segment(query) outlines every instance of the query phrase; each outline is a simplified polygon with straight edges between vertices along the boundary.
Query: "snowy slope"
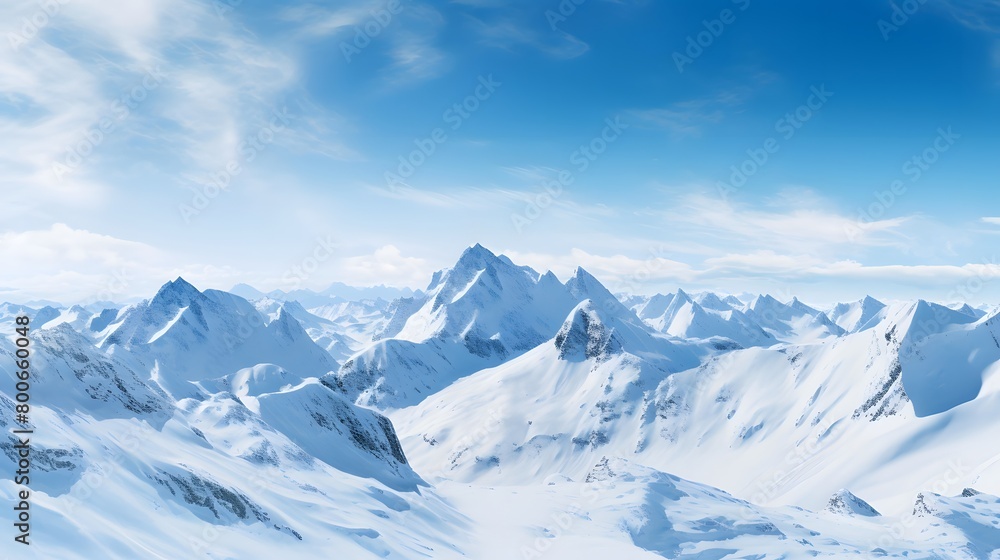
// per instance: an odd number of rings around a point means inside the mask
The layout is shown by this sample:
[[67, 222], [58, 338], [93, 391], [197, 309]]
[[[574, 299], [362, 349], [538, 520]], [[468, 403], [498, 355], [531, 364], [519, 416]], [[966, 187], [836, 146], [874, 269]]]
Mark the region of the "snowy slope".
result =
[[[325, 557], [332, 548], [350, 558], [462, 557], [451, 528], [465, 524], [465, 518], [435, 495], [409, 466], [390, 422], [380, 414], [359, 408], [317, 380], [274, 365], [263, 364], [192, 384], [196, 397], [175, 400], [134, 366], [143, 363], [148, 349], [142, 344], [113, 344], [103, 350], [67, 323], [33, 331], [32, 390], [33, 523], [31, 558], [253, 558], [289, 554], [307, 558]], [[0, 342], [0, 427], [10, 430], [14, 404], [6, 391], [14, 382], [13, 342], [5, 337]], [[174, 283], [184, 294], [169, 300], [186, 310], [202, 305], [206, 324], [218, 320], [196, 291]], [[134, 336], [175, 337], [176, 315], [160, 323], [142, 322], [131, 332]], [[0, 468], [13, 473], [14, 439], [0, 441]], [[187, 351], [203, 355], [214, 338], [191, 338]], [[7, 478], [0, 480], [0, 496], [11, 500], [18, 488]], [[289, 333], [276, 328], [265, 332], [280, 343]], [[13, 510], [6, 508], [0, 519], [9, 527]], [[142, 307], [151, 317], [162, 301]]]
[[[475, 245], [433, 278], [426, 293], [388, 301], [334, 301], [308, 310], [299, 302], [197, 289], [181, 279], [166, 284], [149, 300], [120, 309], [0, 307], [0, 326], [11, 332], [15, 315], [33, 316], [33, 557], [44, 558], [372, 558], [614, 558], [619, 559], [914, 558], [995, 560], [1000, 553], [1000, 397], [1000, 313], [959, 304], [945, 306], [923, 301], [882, 304], [869, 298], [822, 313], [798, 301], [677, 293], [654, 297], [613, 296], [596, 278], [579, 268], [565, 284]], [[0, 336], [0, 429], [13, 429], [14, 342]], [[13, 473], [16, 439], [0, 440], [0, 468]], [[0, 479], [0, 497], [12, 501], [18, 488], [8, 477]], [[0, 521], [10, 527], [14, 510], [5, 508]]]
[[783, 303], [768, 295], [759, 295], [742, 310], [751, 320], [777, 339], [786, 342], [808, 343], [845, 334], [845, 330], [836, 324], [826, 315], [794, 298], [788, 303]]
[[164, 285], [152, 299], [122, 310], [100, 343], [100, 347], [113, 354], [125, 352], [162, 387], [177, 398], [193, 395], [190, 382], [219, 377], [261, 363], [273, 363], [307, 376], [319, 376], [337, 369], [337, 365], [329, 353], [315, 344], [299, 323], [288, 312], [280, 311], [271, 321], [245, 300], [229, 293], [210, 290], [202, 293], [181, 278]]
[[271, 321], [278, 319], [283, 312], [296, 320], [314, 342], [327, 351], [333, 359], [340, 364], [371, 341], [371, 337], [358, 339], [351, 336], [344, 327], [329, 319], [315, 315], [304, 308], [297, 301], [281, 302], [266, 298], [254, 302], [254, 306]]
[[[880, 511], [901, 512], [917, 493], [948, 479], [948, 486], [986, 484], [985, 490], [1000, 494], [996, 476], [1000, 473], [995, 449], [977, 443], [1000, 435], [1000, 420], [986, 412], [994, 405], [998, 353], [996, 323], [986, 319], [970, 324], [971, 318], [925, 302], [897, 306], [879, 327], [845, 337], [808, 344], [741, 350], [714, 357], [697, 368], [675, 372], [628, 358], [628, 354], [585, 353], [571, 361], [560, 355], [555, 341], [500, 366], [469, 376], [414, 407], [391, 414], [417, 471], [436, 472], [440, 478], [491, 484], [526, 484], [558, 473], [577, 479], [598, 456], [615, 455], [730, 490], [738, 496], [766, 504], [793, 504], [822, 509], [834, 493], [846, 487], [864, 493]], [[968, 366], [942, 386], [941, 372], [964, 352]], [[470, 440], [454, 426], [470, 427], [480, 436]], [[600, 338], [590, 337], [588, 347], [603, 348]]]
[[577, 301], [552, 273], [541, 275], [526, 267], [518, 267], [505, 257], [499, 257], [477, 244], [464, 252], [454, 267], [437, 273], [428, 288], [425, 298], [410, 300], [411, 305], [397, 306], [389, 323], [388, 338], [380, 340], [347, 361], [336, 375], [329, 376], [328, 382], [337, 385], [358, 402], [383, 408], [394, 408], [414, 404], [462, 377], [480, 369], [502, 363], [531, 349], [551, 338]]
[[840, 303], [827, 313], [828, 317], [846, 332], [851, 333], [872, 328], [885, 317], [886, 305], [866, 295], [862, 300], [851, 303]]

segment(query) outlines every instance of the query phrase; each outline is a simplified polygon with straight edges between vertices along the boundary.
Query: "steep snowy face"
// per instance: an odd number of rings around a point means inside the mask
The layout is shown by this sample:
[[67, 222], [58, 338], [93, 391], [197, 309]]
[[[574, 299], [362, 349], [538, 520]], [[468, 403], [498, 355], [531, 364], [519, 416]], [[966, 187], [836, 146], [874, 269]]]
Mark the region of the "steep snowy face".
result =
[[374, 478], [395, 489], [403, 491], [415, 490], [422, 482], [409, 466], [392, 424], [387, 418], [373, 411], [359, 408], [315, 379], [310, 379], [293, 388], [277, 392], [263, 394], [257, 397], [260, 416], [265, 423], [287, 437], [307, 453], [340, 471], [356, 476]]
[[745, 307], [744, 311], [747, 317], [777, 339], [784, 342], [805, 343], [843, 335], [846, 332], [826, 315], [794, 298], [791, 302], [785, 304], [768, 295], [760, 295]]
[[551, 273], [541, 275], [526, 267], [518, 267], [505, 257], [498, 257], [478, 244], [464, 252], [455, 267], [435, 274], [425, 297], [398, 301], [386, 327], [378, 336], [388, 336], [351, 357], [336, 374], [325, 378], [326, 382], [341, 389], [358, 403], [383, 408], [396, 408], [415, 404], [465, 375], [509, 360], [551, 339], [578, 301]]
[[871, 297], [867, 296], [861, 300], [851, 303], [841, 303], [837, 305], [826, 314], [830, 319], [847, 333], [853, 333], [873, 328], [886, 317], [887, 306]]
[[877, 517], [882, 515], [870, 505], [847, 490], [840, 490], [831, 498], [826, 510], [832, 513], [849, 516]]
[[593, 306], [606, 312], [621, 317], [629, 317], [634, 314], [629, 310], [599, 281], [582, 267], [578, 267], [572, 277], [567, 281], [565, 288], [576, 301], [590, 300]]
[[734, 307], [732, 303], [721, 298], [717, 294], [710, 292], [704, 292], [694, 296], [693, 300], [706, 309], [722, 312], [725, 312], [742, 307], [742, 303], [739, 303]]
[[778, 342], [775, 338], [750, 319], [743, 312], [734, 309], [714, 294], [706, 293], [694, 299], [680, 289], [677, 294], [669, 298], [669, 302], [659, 316], [647, 316], [644, 320], [656, 330], [676, 337], [690, 339], [725, 339], [741, 347], [769, 346]]
[[559, 352], [559, 358], [563, 360], [580, 361], [592, 359], [605, 359], [613, 354], [621, 352], [622, 346], [613, 328], [605, 327], [592, 301], [587, 299], [575, 309], [559, 331], [554, 340], [555, 346]]
[[989, 370], [1000, 357], [1000, 320], [996, 315], [978, 320], [967, 314], [921, 300], [900, 309], [890, 321], [895, 326], [885, 335], [899, 344], [901, 382], [917, 416], [922, 417], [935, 415], [975, 399], [979, 394]]
[[647, 322], [663, 315], [674, 298], [674, 294], [657, 294], [648, 298], [639, 298], [637, 302], [629, 307], [642, 319]]
[[219, 377], [261, 363], [274, 363], [303, 375], [319, 376], [336, 369], [337, 364], [328, 353], [315, 344], [299, 323], [288, 311], [281, 310], [270, 320], [245, 300], [229, 293], [210, 290], [202, 293], [181, 278], [163, 286], [152, 299], [123, 310], [113, 324], [107, 328], [108, 334], [99, 345], [111, 353], [127, 352], [162, 386], [178, 398], [191, 395], [192, 387], [188, 382]]
[[[588, 299], [575, 307], [552, 340], [517, 358], [458, 381], [426, 399], [417, 406], [391, 413], [395, 423], [402, 428], [404, 446], [420, 472], [457, 480], [480, 480], [495, 483], [524, 483], [558, 473], [578, 477], [605, 452], [617, 453], [624, 446], [634, 450], [642, 427], [650, 420], [649, 403], [659, 385], [673, 373], [693, 367], [699, 362], [689, 349], [634, 320], [634, 315], [615, 315]], [[468, 426], [477, 436], [471, 438], [456, 426]]]
[[464, 343], [471, 353], [484, 356], [491, 355], [502, 358], [528, 350], [549, 339], [567, 312], [576, 302], [566, 294], [565, 288], [557, 282], [553, 283], [527, 267], [518, 267], [504, 257], [498, 257], [479, 244], [466, 250], [453, 268], [438, 274], [427, 290], [428, 297], [424, 305], [408, 318], [397, 338], [420, 343], [431, 338]]
[[[94, 347], [90, 339], [72, 329], [68, 323], [34, 332], [32, 398], [49, 407], [71, 413], [85, 413], [99, 420], [115, 418], [137, 418], [145, 420], [154, 425], [161, 425], [171, 414], [173, 404], [158, 386], [146, 384], [145, 376], [135, 371], [127, 361], [105, 354]], [[0, 349], [5, 359], [0, 364], [0, 370], [9, 375], [11, 387], [16, 379], [13, 369], [7, 370], [7, 365], [15, 362], [13, 350]]]
[[339, 323], [306, 310], [302, 305], [294, 301], [279, 302], [268, 298], [255, 301], [254, 305], [259, 312], [265, 315], [267, 323], [280, 318], [283, 313], [295, 319], [315, 343], [326, 350], [339, 363], [345, 361], [352, 355], [371, 342], [370, 332], [366, 332], [366, 328], [352, 329], [357, 324], [339, 316], [334, 315], [343, 322]]

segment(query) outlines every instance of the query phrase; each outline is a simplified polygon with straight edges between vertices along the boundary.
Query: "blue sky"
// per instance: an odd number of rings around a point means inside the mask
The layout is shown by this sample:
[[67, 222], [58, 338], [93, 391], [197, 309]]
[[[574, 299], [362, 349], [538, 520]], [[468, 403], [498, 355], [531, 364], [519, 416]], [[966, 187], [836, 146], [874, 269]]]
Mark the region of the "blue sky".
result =
[[332, 282], [423, 287], [434, 270], [451, 265], [464, 247], [478, 242], [538, 269], [552, 269], [564, 279], [581, 264], [614, 289], [649, 292], [677, 289], [764, 292], [821, 303], [862, 297], [1000, 301], [1000, 258], [995, 249], [1000, 227], [996, 173], [1000, 79], [1000, 2], [962, 0], [813, 2], [597, 0], [517, 0], [279, 2], [163, 0], [15, 2], [1, 8], [5, 39], [0, 48], [0, 165], [4, 204], [0, 206], [0, 257], [9, 264], [0, 278], [0, 299], [52, 298], [67, 301], [147, 295], [164, 281], [181, 274], [202, 287], [228, 287], [241, 280], [263, 288], [323, 287]]

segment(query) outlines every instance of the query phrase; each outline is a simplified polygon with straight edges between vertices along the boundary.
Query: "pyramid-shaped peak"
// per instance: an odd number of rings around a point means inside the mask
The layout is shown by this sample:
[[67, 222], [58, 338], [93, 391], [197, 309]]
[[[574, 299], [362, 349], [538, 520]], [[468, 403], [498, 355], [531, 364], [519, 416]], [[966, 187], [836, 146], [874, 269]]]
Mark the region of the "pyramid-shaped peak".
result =
[[510, 265], [480, 244], [468, 248], [463, 252], [453, 267], [436, 272], [427, 288], [428, 293], [443, 289], [453, 291], [465, 286], [469, 280], [479, 272], [484, 270], [493, 271], [506, 270], [510, 269]]
[[603, 309], [617, 309], [620, 303], [614, 295], [595, 277], [581, 267], [577, 267], [574, 276], [567, 281], [566, 286], [572, 296], [580, 300], [590, 299], [594, 301], [595, 305]]
[[841, 515], [871, 517], [878, 517], [882, 515], [869, 504], [846, 489], [842, 489], [836, 493], [831, 498], [826, 509], [827, 511]]
[[543, 282], [543, 281], [547, 283], [553, 281], [553, 280], [560, 283], [557, 276], [550, 270], [549, 270], [539, 276], [539, 282]]
[[712, 292], [704, 292], [698, 295], [698, 299], [703, 303], [707, 302], [716, 303], [723, 303], [723, 300], [716, 294]]
[[749, 305], [750, 309], [758, 310], [764, 308], [781, 307], [785, 305], [773, 297], [769, 293], [756, 296]]
[[182, 304], [196, 298], [202, 297], [202, 293], [196, 288], [181, 277], [168, 282], [161, 287], [153, 298], [153, 302], [162, 303], [177, 303]]
[[577, 267], [574, 273], [569, 282], [581, 282], [591, 284], [600, 284], [600, 281], [582, 267]]
[[594, 301], [588, 299], [583, 301], [571, 312], [555, 337], [555, 346], [559, 351], [560, 359], [569, 360], [584, 360], [603, 357], [621, 350], [620, 343], [613, 337], [614, 329], [608, 327], [602, 318], [598, 307]]
[[[464, 274], [486, 269], [504, 269], [509, 267], [509, 263], [481, 245], [477, 244], [468, 248], [463, 252], [452, 270], [464, 275]], [[435, 278], [440, 281], [444, 278]]]
[[861, 301], [862, 305], [867, 306], [873, 306], [881, 308], [885, 307], [885, 304], [878, 300], [868, 295], [866, 295]]
[[491, 251], [478, 243], [473, 246], [466, 249], [462, 254], [459, 260], [460, 263], [464, 261], [500, 260], [499, 259], [496, 254]]

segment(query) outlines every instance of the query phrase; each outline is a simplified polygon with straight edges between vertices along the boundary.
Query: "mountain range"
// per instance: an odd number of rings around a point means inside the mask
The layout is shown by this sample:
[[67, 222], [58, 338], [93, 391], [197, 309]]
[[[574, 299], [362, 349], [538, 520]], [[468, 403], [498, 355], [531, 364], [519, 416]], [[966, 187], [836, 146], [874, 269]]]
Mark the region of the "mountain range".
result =
[[[795, 299], [677, 291], [658, 295], [614, 294], [582, 267], [565, 281], [474, 245], [418, 292], [334, 287], [321, 293], [200, 290], [179, 277], [139, 304], [80, 307], [0, 305], [0, 327], [13, 334], [15, 317], [31, 317], [34, 547], [44, 557], [247, 558], [283, 554], [309, 558], [797, 558], [801, 557], [996, 558], [1000, 555], [1000, 453], [1000, 439], [1000, 322], [996, 310], [924, 301], [880, 302], [870, 297], [821, 310]], [[8, 335], [0, 340], [0, 425], [9, 432], [14, 425], [15, 344]], [[0, 441], [2, 468], [14, 472], [17, 439]], [[13, 501], [18, 487], [5, 478], [0, 494]]]

